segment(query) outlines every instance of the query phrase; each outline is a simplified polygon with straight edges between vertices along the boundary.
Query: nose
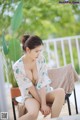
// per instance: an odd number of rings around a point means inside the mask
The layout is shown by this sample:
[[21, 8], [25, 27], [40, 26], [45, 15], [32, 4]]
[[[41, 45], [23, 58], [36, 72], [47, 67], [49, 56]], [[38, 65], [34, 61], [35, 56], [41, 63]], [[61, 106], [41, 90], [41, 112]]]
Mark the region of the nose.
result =
[[40, 55], [40, 51], [37, 55], [38, 57]]
[[39, 54], [37, 54], [36, 58], [38, 58]]

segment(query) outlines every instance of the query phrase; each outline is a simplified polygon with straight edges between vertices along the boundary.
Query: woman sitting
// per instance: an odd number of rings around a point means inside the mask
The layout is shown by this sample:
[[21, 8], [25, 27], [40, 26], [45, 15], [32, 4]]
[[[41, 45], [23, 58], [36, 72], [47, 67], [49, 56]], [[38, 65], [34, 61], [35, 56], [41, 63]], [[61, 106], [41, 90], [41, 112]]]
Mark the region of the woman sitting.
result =
[[[37, 36], [24, 35], [22, 38], [22, 46], [25, 53], [24, 54], [13, 66], [14, 74], [18, 84], [19, 88], [21, 92], [22, 97], [24, 101], [24, 103], [28, 112], [24, 115], [19, 118], [19, 120], [36, 120], [38, 116], [39, 110], [41, 111], [44, 116], [47, 116], [50, 112], [51, 114], [51, 118], [58, 117], [61, 111], [64, 101], [65, 97], [65, 93], [63, 89], [61, 88], [55, 89], [55, 90], [49, 85], [51, 82], [50, 78], [48, 77], [47, 68], [46, 70], [46, 65], [45, 61], [44, 56], [43, 56], [41, 51], [43, 50], [43, 43], [41, 39]], [[51, 108], [48, 104], [48, 103], [52, 103], [52, 104]]]

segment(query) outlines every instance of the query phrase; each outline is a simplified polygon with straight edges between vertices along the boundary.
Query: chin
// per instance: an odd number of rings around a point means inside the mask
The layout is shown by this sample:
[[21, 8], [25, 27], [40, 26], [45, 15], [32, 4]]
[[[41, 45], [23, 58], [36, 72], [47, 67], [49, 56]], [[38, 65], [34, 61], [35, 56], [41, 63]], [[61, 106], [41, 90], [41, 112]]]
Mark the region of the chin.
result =
[[34, 58], [35, 61], [38, 57], [35, 57], [37, 58]]
[[32, 59], [35, 61], [38, 57], [36, 57]]
[[33, 58], [33, 61], [37, 60], [35, 59], [37, 58]]

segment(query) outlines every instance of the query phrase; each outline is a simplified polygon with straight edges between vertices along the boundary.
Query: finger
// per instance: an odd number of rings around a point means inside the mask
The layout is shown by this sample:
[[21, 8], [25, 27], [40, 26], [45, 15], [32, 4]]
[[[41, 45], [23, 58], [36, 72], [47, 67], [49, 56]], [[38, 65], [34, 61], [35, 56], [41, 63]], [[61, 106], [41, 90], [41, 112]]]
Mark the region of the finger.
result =
[[45, 111], [41, 110], [41, 113], [44, 114], [44, 112]]
[[45, 110], [44, 113], [45, 116], [47, 116], [49, 112]]
[[45, 117], [49, 114], [47, 113], [43, 115], [45, 116], [43, 117]]
[[44, 112], [44, 116], [46, 116], [47, 115], [47, 111], [45, 110]]
[[50, 113], [49, 109], [47, 112], [46, 110], [46, 115], [50, 114]]
[[45, 111], [41, 110], [41, 113], [44, 114], [44, 112]]

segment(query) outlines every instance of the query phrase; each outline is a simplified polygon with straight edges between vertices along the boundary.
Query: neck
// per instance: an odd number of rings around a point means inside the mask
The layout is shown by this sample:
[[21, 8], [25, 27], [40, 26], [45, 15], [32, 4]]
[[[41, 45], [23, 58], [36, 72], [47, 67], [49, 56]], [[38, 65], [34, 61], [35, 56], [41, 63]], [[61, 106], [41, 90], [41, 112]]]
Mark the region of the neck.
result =
[[31, 57], [27, 54], [25, 54], [23, 58], [23, 59], [29, 63], [34, 62], [33, 58], [32, 60]]

